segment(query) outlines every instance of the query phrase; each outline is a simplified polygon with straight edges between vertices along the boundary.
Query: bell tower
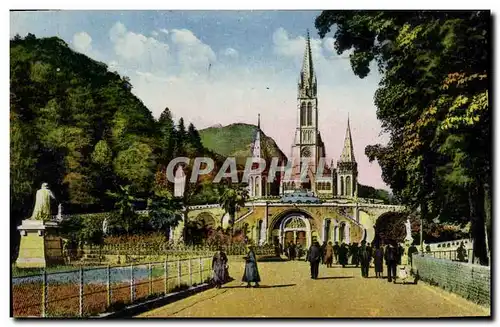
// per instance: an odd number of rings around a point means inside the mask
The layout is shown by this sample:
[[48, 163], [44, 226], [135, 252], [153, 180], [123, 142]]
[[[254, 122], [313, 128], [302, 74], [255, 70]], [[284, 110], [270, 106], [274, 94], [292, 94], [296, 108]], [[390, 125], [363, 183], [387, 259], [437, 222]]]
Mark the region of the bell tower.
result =
[[343, 150], [340, 159], [337, 163], [337, 195], [351, 197], [357, 197], [358, 186], [357, 179], [358, 172], [357, 169], [357, 164], [355, 160], [353, 149], [352, 139], [350, 127], [349, 116], [347, 122], [347, 127], [345, 137]]

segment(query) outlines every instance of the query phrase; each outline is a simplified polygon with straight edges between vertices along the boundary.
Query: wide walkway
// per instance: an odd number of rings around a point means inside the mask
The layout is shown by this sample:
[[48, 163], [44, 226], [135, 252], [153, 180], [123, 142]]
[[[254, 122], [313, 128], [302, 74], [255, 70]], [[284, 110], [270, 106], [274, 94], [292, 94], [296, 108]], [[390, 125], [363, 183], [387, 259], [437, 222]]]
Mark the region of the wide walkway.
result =
[[[489, 311], [462, 298], [421, 282], [417, 285], [409, 284], [405, 285], [389, 283], [385, 280], [371, 278], [366, 279], [360, 278], [360, 268], [328, 268], [320, 266], [320, 279], [311, 281], [308, 263], [303, 261], [283, 262], [259, 262], [258, 266], [262, 280], [261, 287], [248, 289], [240, 282], [245, 263], [233, 261], [230, 265], [230, 274], [235, 280], [227, 284], [221, 289], [212, 289], [143, 314], [139, 317], [446, 317], [469, 316], [489, 316]], [[370, 277], [374, 275], [373, 268], [370, 268]]]

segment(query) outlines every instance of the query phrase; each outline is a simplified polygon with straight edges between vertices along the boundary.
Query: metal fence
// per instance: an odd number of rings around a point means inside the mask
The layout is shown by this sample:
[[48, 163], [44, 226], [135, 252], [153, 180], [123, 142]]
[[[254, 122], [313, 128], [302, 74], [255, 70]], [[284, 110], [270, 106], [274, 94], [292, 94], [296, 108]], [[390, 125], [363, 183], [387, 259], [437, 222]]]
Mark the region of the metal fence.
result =
[[157, 297], [206, 282], [211, 278], [211, 263], [212, 257], [201, 257], [196, 258], [140, 264], [132, 264], [124, 266], [108, 266], [100, 268], [94, 268], [50, 273], [45, 272], [41, 274], [12, 278], [13, 317], [77, 317], [94, 316], [107, 311], [114, 311], [124, 307], [129, 304], [151, 298]]
[[[438, 251], [426, 252], [425, 255], [428, 256], [439, 259], [443, 259], [453, 261], [462, 261], [458, 259], [458, 254], [457, 250], [446, 250], [444, 251]], [[463, 261], [463, 262], [467, 262], [471, 263], [473, 259], [473, 250], [471, 249], [464, 249], [466, 250], [465, 257]]]

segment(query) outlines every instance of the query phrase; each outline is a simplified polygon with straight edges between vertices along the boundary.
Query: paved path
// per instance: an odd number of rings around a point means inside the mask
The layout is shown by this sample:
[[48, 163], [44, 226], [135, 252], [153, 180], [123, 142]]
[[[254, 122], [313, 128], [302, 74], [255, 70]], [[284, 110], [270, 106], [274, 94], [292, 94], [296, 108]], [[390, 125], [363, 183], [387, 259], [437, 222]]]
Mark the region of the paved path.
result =
[[[360, 278], [360, 268], [327, 268], [320, 266], [320, 279], [311, 281], [308, 262], [259, 262], [259, 269], [262, 280], [261, 287], [248, 289], [240, 282], [243, 271], [244, 262], [232, 262], [230, 266], [230, 275], [237, 280], [227, 283], [222, 289], [212, 289], [143, 314], [139, 317], [445, 317], [468, 316], [489, 316], [489, 311], [460, 297], [423, 283], [402, 285], [390, 283], [386, 280], [371, 278], [366, 279]], [[369, 275], [374, 275], [373, 267]]]

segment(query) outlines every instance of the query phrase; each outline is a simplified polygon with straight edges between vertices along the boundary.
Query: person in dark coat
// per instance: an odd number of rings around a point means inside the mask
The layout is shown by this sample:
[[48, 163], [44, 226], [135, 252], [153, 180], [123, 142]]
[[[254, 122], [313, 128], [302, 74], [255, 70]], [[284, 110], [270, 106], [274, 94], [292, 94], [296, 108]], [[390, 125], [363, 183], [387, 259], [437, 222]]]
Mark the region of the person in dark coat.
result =
[[418, 250], [414, 243], [412, 244], [410, 248], [408, 250], [408, 262], [411, 267], [412, 265], [412, 258], [413, 254], [418, 254]]
[[325, 251], [326, 245], [327, 247], [327, 242], [325, 241], [321, 246], [320, 248], [321, 252], [321, 264], [326, 264], [324, 260]]
[[361, 274], [363, 278], [367, 278], [368, 277], [369, 269], [370, 255], [369, 255], [367, 247], [365, 241], [362, 241], [361, 246], [359, 249], [359, 256], [361, 267]]
[[376, 278], [382, 278], [383, 267], [384, 251], [382, 247], [381, 247], [378, 243], [374, 252], [374, 262]]
[[373, 249], [371, 245], [369, 244], [371, 243], [367, 243], [366, 245], [366, 249], [368, 254], [369, 259], [368, 257], [369, 265], [371, 262], [372, 257], [373, 259]]
[[398, 252], [396, 247], [391, 243], [389, 243], [385, 251], [385, 260], [387, 268], [388, 278], [388, 282], [389, 282], [393, 281], [395, 284], [396, 280], [396, 271], [398, 259]]
[[339, 262], [342, 266], [344, 269], [348, 262], [348, 249], [346, 244], [344, 243], [343, 242], [341, 246], [339, 249]]
[[221, 285], [228, 280], [227, 267], [228, 260], [226, 254], [224, 253], [222, 248], [219, 248], [217, 252], [214, 254], [212, 262], [213, 280], [216, 288], [221, 288]]
[[351, 253], [352, 259], [351, 263], [357, 268], [359, 265], [359, 248], [357, 243], [353, 243], [352, 247], [351, 248]]
[[290, 242], [289, 245], [288, 249], [289, 255], [289, 260], [295, 260], [296, 256], [296, 248], [293, 242]]
[[318, 242], [314, 242], [312, 246], [310, 248], [308, 252], [308, 260], [310, 263], [311, 275], [311, 279], [317, 279], [319, 272], [319, 266], [321, 258], [321, 251], [320, 246]]
[[333, 247], [335, 262], [337, 265], [339, 262], [339, 251], [340, 247], [338, 243], [339, 242], [335, 242], [335, 245]]
[[247, 283], [247, 288], [251, 287], [251, 282], [255, 283], [254, 287], [259, 287], [259, 282], [261, 281], [260, 276], [258, 271], [256, 255], [255, 255], [253, 246], [249, 246], [247, 256], [243, 258], [246, 260], [244, 274], [242, 280], [242, 281]]
[[332, 242], [328, 242], [324, 250], [324, 256], [323, 254], [324, 260], [323, 258], [325, 265], [326, 263], [327, 268], [331, 268], [332, 267], [333, 259], [334, 252]]
[[398, 244], [397, 249], [397, 264], [400, 265], [401, 265], [402, 256], [404, 255], [404, 249], [401, 244]]

